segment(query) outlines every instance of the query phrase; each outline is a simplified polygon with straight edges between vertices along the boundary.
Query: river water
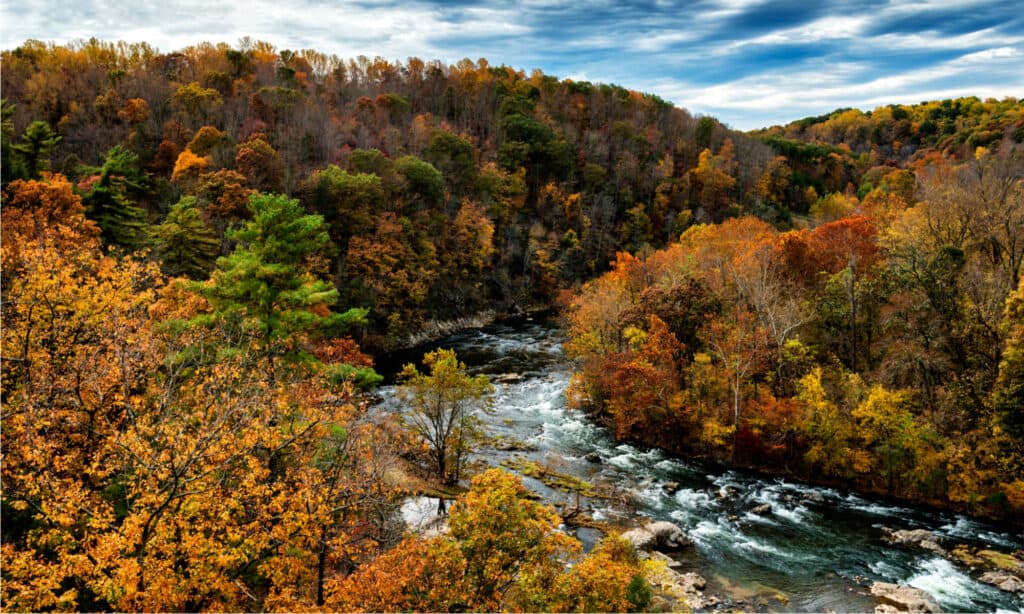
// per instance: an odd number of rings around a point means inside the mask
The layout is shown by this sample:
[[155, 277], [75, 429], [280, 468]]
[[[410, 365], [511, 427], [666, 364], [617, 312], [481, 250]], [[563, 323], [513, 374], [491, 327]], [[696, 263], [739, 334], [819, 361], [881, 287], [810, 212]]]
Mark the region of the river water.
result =
[[[689, 534], [696, 547], [673, 556], [709, 580], [709, 588], [740, 610], [870, 612], [877, 601], [867, 593], [872, 581], [907, 584], [927, 591], [945, 611], [1024, 612], [1024, 599], [975, 580], [976, 573], [924, 549], [891, 545], [883, 541], [883, 528], [931, 530], [947, 550], [960, 543], [1009, 553], [1024, 548], [1024, 536], [953, 513], [907, 507], [841, 490], [809, 486], [781, 479], [761, 477], [672, 457], [659, 451], [616, 442], [609, 431], [565, 406], [565, 394], [571, 372], [561, 346], [564, 339], [557, 328], [542, 322], [519, 321], [459, 333], [429, 346], [391, 357], [391, 364], [379, 365], [383, 373], [394, 372], [401, 362], [418, 362], [425, 350], [435, 347], [454, 348], [471, 373], [522, 375], [517, 381], [496, 384], [494, 411], [483, 416], [489, 435], [526, 442], [528, 451], [509, 451], [486, 447], [475, 457], [480, 464], [495, 465], [524, 458], [561, 473], [574, 475], [618, 495], [614, 498], [583, 499], [582, 503], [597, 520], [635, 524], [638, 516], [675, 522]], [[576, 503], [571, 497], [528, 476], [523, 482], [552, 503]], [[436, 503], [410, 501], [405, 511], [410, 520], [436, 508]], [[383, 387], [384, 406], [396, 409], [391, 387]], [[597, 536], [594, 530], [580, 529], [578, 535], [589, 546]], [[749, 510], [765, 503], [771, 504], [772, 513], [762, 517]], [[672, 494], [665, 493], [662, 484], [677, 481], [682, 488]], [[598, 464], [584, 458], [595, 451], [602, 458]]]

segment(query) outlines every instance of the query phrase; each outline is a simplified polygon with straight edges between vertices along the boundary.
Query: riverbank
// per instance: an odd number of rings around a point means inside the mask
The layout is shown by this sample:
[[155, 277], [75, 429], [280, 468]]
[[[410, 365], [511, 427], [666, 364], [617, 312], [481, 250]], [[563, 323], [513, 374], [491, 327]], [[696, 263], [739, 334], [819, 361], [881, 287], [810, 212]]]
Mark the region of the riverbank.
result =
[[[809, 468], [799, 470], [787, 467], [774, 467], [748, 462], [738, 462], [711, 455], [694, 452], [679, 445], [680, 439], [676, 439], [677, 446], [666, 446], [660, 438], [665, 434], [660, 431], [657, 436], [651, 434], [646, 437], [634, 437], [620, 441], [650, 449], [656, 449], [688, 462], [694, 462], [740, 472], [760, 478], [779, 478], [807, 485], [848, 490], [888, 504], [899, 505], [912, 505], [940, 512], [949, 511], [1001, 525], [1007, 530], [1024, 534], [1024, 518], [994, 505], [971, 505], [943, 498], [898, 494], [864, 481], [848, 480], [826, 476]], [[600, 411], [580, 410], [590, 419], [613, 432], [614, 426], [610, 416]]]

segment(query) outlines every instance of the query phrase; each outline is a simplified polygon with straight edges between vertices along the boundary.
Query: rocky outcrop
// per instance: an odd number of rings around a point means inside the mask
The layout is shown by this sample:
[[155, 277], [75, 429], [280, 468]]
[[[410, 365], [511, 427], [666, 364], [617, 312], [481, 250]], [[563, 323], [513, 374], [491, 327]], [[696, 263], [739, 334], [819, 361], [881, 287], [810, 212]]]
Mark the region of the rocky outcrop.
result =
[[660, 562], [671, 568], [680, 568], [683, 564], [665, 554], [655, 550], [645, 554], [647, 559]]
[[947, 556], [947, 551], [938, 544], [938, 537], [929, 531], [923, 529], [905, 530], [895, 530], [884, 526], [883, 530], [887, 535], [882, 538], [886, 541], [893, 544], [914, 546], [922, 548], [930, 551], [941, 556]]
[[[693, 611], [710, 609], [719, 603], [718, 598], [703, 592], [706, 586], [706, 580], [696, 572], [680, 573], [666, 567], [662, 567], [648, 572], [647, 580], [655, 587], [657, 592], [670, 597], [678, 601], [685, 601], [687, 609]], [[678, 611], [675, 607], [672, 611]]]
[[[881, 582], [874, 582], [870, 588], [871, 594], [881, 599], [883, 606], [887, 605], [900, 612], [935, 613], [941, 612], [941, 610], [928, 593], [920, 589], [908, 586]], [[893, 609], [886, 609], [885, 612], [891, 612]]]
[[1012, 574], [1002, 571], [991, 571], [983, 574], [979, 577], [979, 581], [995, 586], [1001, 590], [1008, 592], [1020, 593], [1024, 593], [1024, 580]]
[[671, 522], [663, 521], [649, 522], [643, 526], [625, 532], [620, 536], [629, 542], [638, 550], [652, 550], [657, 548], [670, 549], [677, 549], [692, 545], [692, 542], [681, 528]]

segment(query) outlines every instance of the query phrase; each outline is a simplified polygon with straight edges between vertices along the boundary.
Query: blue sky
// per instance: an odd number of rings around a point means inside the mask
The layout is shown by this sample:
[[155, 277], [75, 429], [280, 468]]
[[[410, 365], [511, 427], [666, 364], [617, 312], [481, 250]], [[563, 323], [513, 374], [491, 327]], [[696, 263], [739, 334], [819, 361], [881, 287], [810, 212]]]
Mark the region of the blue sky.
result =
[[752, 129], [846, 107], [869, 109], [882, 105], [972, 95], [987, 97], [1024, 97], [1024, 5], [1018, 0], [990, 1], [940, 0], [835, 1], [803, 0], [743, 0], [647, 1], [565, 0], [406, 2], [387, 0], [0, 0], [0, 45], [7, 50], [30, 38], [59, 43], [94, 36], [106, 40], [147, 41], [166, 53], [200, 41], [236, 43], [243, 36], [269, 41], [281, 49], [312, 48], [346, 58], [362, 55], [400, 61], [412, 56], [449, 62], [484, 57], [491, 62], [576, 79], [613, 83], [659, 95], [696, 114], [712, 115], [737, 129]]

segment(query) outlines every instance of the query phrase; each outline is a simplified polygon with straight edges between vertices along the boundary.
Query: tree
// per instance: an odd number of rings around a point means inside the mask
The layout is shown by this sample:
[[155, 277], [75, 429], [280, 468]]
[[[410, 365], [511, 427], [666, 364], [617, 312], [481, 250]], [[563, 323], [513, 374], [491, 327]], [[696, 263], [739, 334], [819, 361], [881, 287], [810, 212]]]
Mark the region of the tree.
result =
[[171, 177], [172, 181], [183, 186], [188, 189], [192, 188], [198, 180], [199, 176], [207, 171], [211, 162], [210, 158], [199, 156], [189, 149], [185, 149], [179, 154], [174, 166]]
[[870, 456], [856, 445], [855, 425], [851, 416], [828, 397], [822, 381], [822, 369], [816, 366], [810, 373], [800, 380], [798, 387], [798, 398], [803, 406], [803, 414], [800, 421], [800, 428], [809, 440], [810, 445], [805, 457], [814, 467], [819, 467], [827, 475], [846, 477], [860, 473], [867, 473], [870, 469]]
[[237, 171], [243, 175], [251, 186], [258, 190], [271, 192], [279, 190], [284, 174], [283, 164], [278, 153], [267, 141], [263, 135], [255, 135], [248, 140], [238, 145], [235, 163]]
[[547, 604], [543, 609], [565, 612], [634, 612], [645, 611], [650, 604], [653, 594], [650, 584], [643, 576], [640, 561], [632, 545], [616, 535], [611, 535], [602, 539], [587, 556], [561, 577], [552, 591]]
[[461, 478], [463, 466], [479, 423], [476, 413], [490, 404], [484, 398], [492, 392], [492, 386], [485, 375], [469, 376], [463, 363], [458, 360], [454, 350], [437, 349], [424, 355], [423, 363], [430, 373], [420, 373], [413, 364], [406, 364], [400, 376], [402, 382], [397, 395], [410, 405], [404, 421], [428, 445], [436, 478], [447, 485], [456, 484]]
[[713, 317], [702, 332], [701, 337], [714, 357], [723, 365], [728, 377], [732, 394], [733, 424], [738, 430], [741, 425], [741, 404], [743, 396], [743, 389], [749, 378], [760, 371], [765, 366], [767, 334], [756, 320], [755, 316], [745, 309], [738, 306], [721, 317]]
[[[26, 242], [49, 240], [59, 249], [92, 248], [98, 244], [99, 228], [93, 221], [86, 218], [81, 199], [73, 190], [72, 186], [63, 175], [56, 174], [39, 181], [14, 180], [8, 185], [4, 193], [4, 205], [2, 210], [3, 230], [5, 237], [6, 255], [14, 255]], [[5, 272], [12, 272], [5, 265]]]
[[385, 194], [381, 178], [377, 175], [362, 173], [351, 174], [334, 165], [330, 165], [325, 168], [314, 172], [303, 187], [305, 199], [314, 211], [321, 213], [329, 225], [329, 230], [340, 251], [347, 251], [349, 239], [353, 236], [367, 234], [373, 231], [376, 221], [376, 215], [383, 209]]
[[[292, 378], [280, 386], [248, 356], [249, 348], [222, 354], [215, 363], [185, 364], [175, 358], [187, 347], [233, 344], [217, 330], [180, 327], [175, 322], [206, 310], [205, 301], [179, 284], [164, 286], [154, 264], [103, 255], [96, 241], [69, 241], [72, 225], [62, 223], [42, 234], [20, 235], [16, 229], [33, 227], [16, 223], [3, 245], [5, 282], [2, 335], [3, 377], [3, 517], [4, 605], [25, 610], [307, 610], [321, 603], [327, 577], [351, 569], [372, 544], [393, 542], [393, 495], [381, 475], [394, 460], [378, 420], [364, 420], [347, 385], [325, 387], [317, 377]], [[4, 205], [5, 222], [18, 209]]]
[[477, 166], [474, 155], [474, 147], [469, 140], [445, 130], [433, 130], [428, 147], [425, 153], [425, 159], [440, 171], [446, 180], [448, 189], [454, 202], [458, 202], [467, 189], [471, 186], [475, 178]]
[[613, 419], [616, 438], [624, 439], [642, 435], [653, 429], [663, 430], [671, 427], [682, 404], [680, 385], [680, 363], [683, 347], [661, 319], [652, 314], [648, 316], [647, 332], [631, 326], [624, 333], [635, 349], [608, 355], [601, 365], [604, 376], [601, 380], [602, 393], [607, 396], [606, 406]]
[[700, 153], [697, 166], [690, 171], [691, 180], [696, 188], [697, 201], [704, 210], [707, 216], [716, 221], [720, 221], [724, 218], [731, 203], [731, 192], [737, 182], [734, 176], [736, 164], [733, 158], [733, 147], [728, 138], [718, 154], [713, 155], [709, 149], [705, 149]]
[[500, 469], [492, 469], [474, 478], [469, 491], [453, 505], [449, 521], [451, 530], [448, 536], [428, 539], [409, 538], [335, 585], [328, 601], [335, 609], [366, 611], [641, 611], [650, 601], [651, 590], [633, 546], [617, 537], [604, 538], [585, 559], [580, 557], [580, 542], [557, 530], [560, 519], [550, 507], [530, 500], [519, 478]]
[[858, 429], [865, 444], [875, 454], [881, 475], [886, 479], [888, 493], [898, 493], [902, 485], [902, 480], [909, 475], [915, 464], [916, 456], [924, 451], [922, 430], [910, 411], [910, 395], [905, 391], [891, 391], [877, 385], [871, 388], [866, 397], [851, 414], [858, 422]]
[[996, 410], [1003, 426], [1017, 444], [1019, 453], [1024, 463], [1024, 279], [1007, 299], [1005, 309], [1005, 325], [1008, 331], [1000, 365], [999, 377], [994, 393]]
[[166, 219], [152, 230], [152, 240], [154, 252], [160, 260], [164, 273], [171, 276], [185, 275], [194, 279], [205, 279], [213, 268], [221, 243], [203, 221], [195, 197], [185, 197], [173, 206]]
[[14, 135], [14, 125], [12, 119], [14, 112], [14, 105], [10, 104], [6, 98], [0, 100], [0, 179], [4, 186], [16, 179], [28, 179], [27, 173], [22, 160], [14, 155], [13, 139]]
[[54, 132], [46, 122], [37, 120], [31, 123], [26, 129], [21, 138], [21, 143], [12, 146], [12, 149], [20, 155], [25, 167], [28, 178], [33, 179], [38, 178], [40, 171], [48, 170], [50, 166], [49, 153], [61, 141], [61, 137]]
[[172, 103], [190, 119], [196, 122], [204, 122], [223, 105], [223, 100], [219, 92], [214, 89], [201, 87], [197, 82], [192, 82], [177, 89], [172, 97]]
[[149, 179], [138, 166], [138, 155], [116, 144], [108, 152], [98, 178], [83, 197], [88, 215], [101, 226], [104, 244], [136, 249], [143, 245], [145, 237], [145, 227], [144, 210], [137, 206], [138, 199], [148, 192]]
[[[239, 243], [232, 254], [217, 261], [217, 269], [200, 290], [210, 302], [217, 318], [225, 320], [238, 328], [257, 343], [272, 375], [279, 356], [289, 363], [303, 362], [310, 359], [305, 342], [320, 335], [339, 332], [363, 320], [367, 311], [356, 308], [337, 314], [329, 312], [339, 296], [331, 284], [317, 277], [313, 271], [316, 258], [328, 248], [329, 242], [322, 217], [304, 214], [296, 200], [274, 195], [253, 195], [248, 203], [253, 219], [242, 228], [229, 232], [229, 237]], [[201, 322], [210, 323], [209, 318], [202, 318]]]

